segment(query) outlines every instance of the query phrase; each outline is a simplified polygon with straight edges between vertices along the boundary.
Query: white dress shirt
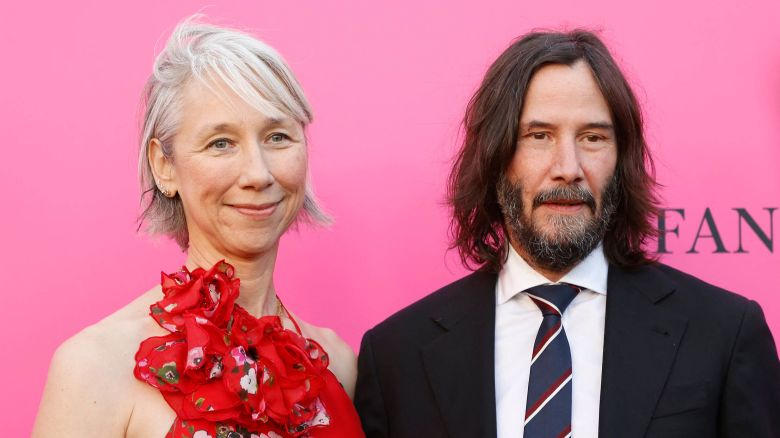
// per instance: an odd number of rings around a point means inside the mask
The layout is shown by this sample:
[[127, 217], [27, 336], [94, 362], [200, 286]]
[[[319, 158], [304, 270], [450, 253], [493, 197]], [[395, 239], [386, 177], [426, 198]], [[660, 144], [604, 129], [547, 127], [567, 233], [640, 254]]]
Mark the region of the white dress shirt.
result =
[[[495, 364], [497, 424], [497, 438], [522, 438], [524, 433], [524, 420], [531, 359], [534, 341], [543, 317], [539, 307], [522, 291], [535, 286], [552, 283], [536, 271], [510, 246], [508, 257], [499, 274], [496, 289]], [[606, 302], [608, 264], [600, 245], [558, 282], [574, 284], [582, 289], [563, 313], [562, 322], [571, 350], [572, 366], [572, 438], [596, 438], [598, 434], [600, 393]]]

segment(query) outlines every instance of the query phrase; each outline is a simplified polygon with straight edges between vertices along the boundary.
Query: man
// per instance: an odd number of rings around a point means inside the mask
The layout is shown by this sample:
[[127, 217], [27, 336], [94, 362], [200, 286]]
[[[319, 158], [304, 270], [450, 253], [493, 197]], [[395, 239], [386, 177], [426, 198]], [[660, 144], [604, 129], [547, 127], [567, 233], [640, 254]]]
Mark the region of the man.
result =
[[464, 121], [466, 135], [449, 180], [453, 241], [466, 265], [477, 270], [396, 314], [366, 333], [361, 346], [356, 401], [367, 437], [517, 437], [691, 438], [714, 437], [780, 438], [780, 369], [775, 344], [758, 304], [654, 261], [642, 245], [656, 233], [652, 226], [657, 208], [651, 158], [643, 137], [640, 110], [630, 87], [603, 43], [590, 32], [578, 31], [567, 33], [532, 33], [514, 43], [495, 61], [469, 105]]

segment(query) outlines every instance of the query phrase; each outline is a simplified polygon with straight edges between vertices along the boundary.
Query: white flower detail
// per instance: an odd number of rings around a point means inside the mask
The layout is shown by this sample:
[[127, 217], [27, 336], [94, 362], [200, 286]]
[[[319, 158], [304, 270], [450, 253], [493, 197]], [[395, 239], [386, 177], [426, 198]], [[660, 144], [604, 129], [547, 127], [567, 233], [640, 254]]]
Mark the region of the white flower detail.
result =
[[192, 438], [214, 438], [210, 435], [206, 432], [207, 431], [200, 430], [193, 434]]
[[202, 364], [204, 353], [203, 347], [196, 347], [188, 350], [187, 363], [187, 368], [198, 368]]
[[246, 352], [242, 346], [239, 346], [234, 348], [229, 352], [235, 361], [237, 366], [243, 366], [247, 359]]
[[312, 426], [322, 426], [330, 424], [330, 417], [321, 401], [318, 396], [315, 402], [315, 407], [316, 413], [314, 417], [310, 420], [308, 424]]
[[265, 384], [272, 378], [272, 375], [270, 373], [270, 372], [267, 367], [263, 366], [262, 383]]
[[210, 373], [210, 377], [211, 379], [219, 377], [222, 375], [223, 367], [223, 363], [222, 365], [221, 359], [218, 358], [213, 365], [211, 370]]
[[251, 394], [257, 394], [257, 374], [255, 368], [250, 368], [247, 374], [243, 376], [240, 380], [240, 384], [242, 388]]
[[216, 289], [215, 283], [211, 283], [209, 286], [209, 291], [210, 297], [214, 303], [218, 303], [221, 295]]

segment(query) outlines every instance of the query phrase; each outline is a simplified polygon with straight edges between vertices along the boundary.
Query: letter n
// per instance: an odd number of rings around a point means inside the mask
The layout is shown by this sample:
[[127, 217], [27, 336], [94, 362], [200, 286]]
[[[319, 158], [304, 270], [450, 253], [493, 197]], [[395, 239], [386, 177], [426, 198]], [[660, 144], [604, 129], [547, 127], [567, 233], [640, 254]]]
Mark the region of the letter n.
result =
[[757, 223], [748, 213], [746, 209], [740, 208], [733, 208], [738, 214], [738, 238], [739, 246], [735, 253], [748, 253], [748, 251], [744, 250], [742, 244], [742, 225], [743, 219], [765, 246], [769, 249], [770, 253], [773, 253], [773, 240], [774, 236], [773, 231], [773, 212], [778, 209], [775, 207], [771, 208], [763, 208], [769, 212], [769, 236], [761, 229]]

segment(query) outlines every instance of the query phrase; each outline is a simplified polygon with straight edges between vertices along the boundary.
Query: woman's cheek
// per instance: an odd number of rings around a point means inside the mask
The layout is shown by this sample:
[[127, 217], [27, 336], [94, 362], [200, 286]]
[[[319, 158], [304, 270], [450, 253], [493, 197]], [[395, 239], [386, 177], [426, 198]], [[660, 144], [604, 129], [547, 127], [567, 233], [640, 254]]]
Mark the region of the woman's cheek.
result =
[[306, 179], [307, 158], [305, 148], [300, 147], [289, 151], [283, 151], [288, 153], [280, 154], [274, 158], [274, 177], [287, 191], [291, 192], [304, 190]]

